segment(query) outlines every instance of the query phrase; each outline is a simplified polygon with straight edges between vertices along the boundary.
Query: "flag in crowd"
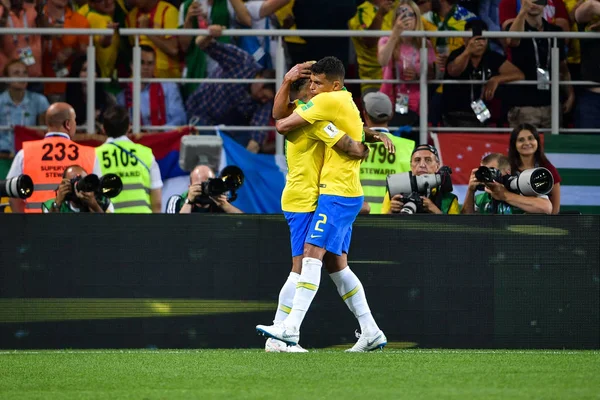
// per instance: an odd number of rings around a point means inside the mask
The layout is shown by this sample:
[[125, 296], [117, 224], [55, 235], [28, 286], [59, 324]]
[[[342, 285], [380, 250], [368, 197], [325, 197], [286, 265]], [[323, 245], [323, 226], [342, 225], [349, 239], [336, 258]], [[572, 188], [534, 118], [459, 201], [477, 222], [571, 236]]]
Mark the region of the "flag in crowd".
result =
[[[600, 141], [592, 136], [551, 135], [544, 139], [542, 134], [542, 141], [549, 159], [561, 174], [561, 210], [577, 209], [585, 213], [600, 214]], [[284, 187], [287, 168], [284, 156], [251, 153], [230, 137], [217, 131], [223, 141], [221, 164], [216, 174], [226, 165], [235, 165], [241, 168], [245, 175], [245, 182], [239, 190], [235, 206], [247, 213], [281, 213], [280, 198]], [[462, 202], [465, 195], [470, 171], [478, 166], [483, 157], [491, 153], [508, 153], [509, 134], [444, 133], [431, 135], [435, 145], [439, 150], [442, 164], [452, 167], [452, 180], [454, 184], [454, 192]], [[181, 138], [193, 132], [191, 127], [185, 127], [174, 131], [142, 136], [134, 141], [151, 148], [160, 168], [163, 181], [163, 205], [171, 195], [185, 192], [189, 184], [189, 172], [182, 170], [179, 165]], [[43, 135], [37, 131], [20, 126], [15, 128], [15, 144], [17, 152], [21, 148], [24, 141], [41, 139]], [[80, 143], [94, 147], [99, 146], [102, 142], [92, 140]]]
[[[558, 170], [562, 180], [561, 187], [561, 211], [578, 210], [584, 213], [600, 214], [600, 141], [596, 136], [578, 135], [550, 135], [546, 137], [540, 135], [546, 155], [550, 161]], [[482, 158], [491, 153], [501, 153], [507, 155], [510, 134], [444, 133], [432, 135], [435, 145], [440, 152], [442, 165], [447, 165], [453, 169], [452, 179], [454, 186], [454, 192], [462, 202], [465, 195], [471, 170], [479, 166]]]
[[[221, 166], [215, 174], [219, 174], [220, 170], [227, 165], [236, 165], [244, 171], [245, 181], [241, 188], [237, 191], [238, 197], [234, 205], [246, 213], [282, 213], [280, 199], [285, 183], [285, 176], [287, 169], [284, 156], [251, 153], [228, 136], [217, 131], [223, 141], [221, 160]], [[133, 140], [138, 143], [151, 148], [160, 169], [163, 182], [162, 204], [166, 206], [169, 196], [176, 194], [181, 194], [188, 190], [189, 180], [189, 171], [182, 170], [179, 164], [181, 140], [183, 136], [192, 133], [193, 128], [185, 127], [180, 129], [168, 132], [145, 135]], [[20, 150], [24, 141], [41, 139], [44, 135], [38, 131], [17, 125], [15, 129], [15, 143], [16, 151]], [[84, 145], [96, 147], [103, 143], [96, 140], [78, 142]]]

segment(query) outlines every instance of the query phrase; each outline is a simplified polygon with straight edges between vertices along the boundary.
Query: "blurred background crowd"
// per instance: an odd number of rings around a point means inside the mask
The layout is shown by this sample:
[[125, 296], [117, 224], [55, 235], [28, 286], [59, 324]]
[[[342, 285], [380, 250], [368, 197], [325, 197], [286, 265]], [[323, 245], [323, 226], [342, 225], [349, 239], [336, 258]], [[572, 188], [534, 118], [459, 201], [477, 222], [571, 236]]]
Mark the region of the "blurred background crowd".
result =
[[[428, 62], [428, 79], [448, 79], [459, 81], [452, 84], [429, 84], [428, 125], [462, 128], [507, 127], [530, 131], [551, 126], [551, 39], [488, 39], [481, 36], [483, 31], [600, 31], [600, 0], [587, 0], [341, 0], [149, 0], [0, 0], [0, 27], [114, 28], [114, 36], [93, 36], [96, 55], [95, 75], [111, 82], [95, 84], [95, 115], [87, 115], [87, 86], [85, 82], [45, 83], [12, 82], [0, 85], [0, 178], [5, 177], [16, 155], [14, 127], [45, 125], [45, 114], [50, 104], [64, 101], [74, 107], [77, 127], [74, 138], [106, 140], [102, 129], [104, 111], [117, 104], [132, 112], [132, 84], [122, 80], [132, 76], [133, 37], [119, 35], [119, 28], [190, 29], [215, 25], [235, 29], [268, 29], [371, 30], [392, 31], [381, 37], [284, 37], [285, 67], [333, 55], [343, 61], [349, 78], [368, 80], [393, 79], [393, 83], [367, 83], [347, 85], [365, 116], [369, 115], [364, 95], [375, 92], [388, 98], [392, 108], [378, 96], [377, 106], [386, 110], [370, 117], [384, 121], [386, 126], [402, 127], [395, 135], [418, 142], [419, 111], [421, 62]], [[258, 128], [275, 124], [270, 115], [276, 88], [272, 83], [199, 83], [142, 82], [140, 107], [142, 135], [192, 123], [199, 126], [232, 125], [258, 127], [250, 131], [223, 132], [252, 153], [275, 154], [275, 131]], [[221, 34], [210, 37], [141, 35], [141, 78], [188, 78], [275, 79], [276, 37], [229, 37]], [[86, 50], [90, 40], [86, 35], [0, 35], [0, 76], [13, 78], [62, 77], [88, 77]], [[564, 82], [579, 80], [600, 82], [600, 39], [558, 40], [560, 80]], [[600, 84], [584, 86], [561, 84], [561, 127], [588, 129], [600, 128]], [[406, 30], [473, 31], [470, 38], [434, 38], [426, 41], [427, 60], [421, 60], [422, 39], [400, 36]], [[98, 130], [92, 137], [83, 125], [92, 117]], [[502, 85], [517, 80], [538, 81], [535, 85]], [[460, 84], [460, 80], [482, 82]], [[410, 152], [404, 161], [410, 163]]]

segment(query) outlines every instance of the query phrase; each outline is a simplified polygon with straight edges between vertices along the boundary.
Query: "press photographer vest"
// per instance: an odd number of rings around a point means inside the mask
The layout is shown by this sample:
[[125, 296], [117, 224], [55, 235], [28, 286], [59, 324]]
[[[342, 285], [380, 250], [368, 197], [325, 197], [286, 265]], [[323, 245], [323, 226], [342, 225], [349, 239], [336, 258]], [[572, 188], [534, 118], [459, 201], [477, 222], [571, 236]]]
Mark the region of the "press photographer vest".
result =
[[360, 165], [360, 178], [363, 189], [365, 201], [369, 203], [371, 214], [382, 214], [382, 204], [386, 191], [386, 181], [387, 175], [411, 171], [410, 164], [411, 154], [415, 144], [412, 140], [397, 137], [390, 134], [388, 136], [391, 140], [396, 148], [395, 154], [389, 154], [382, 143], [371, 143], [369, 157]]
[[103, 176], [109, 173], [117, 174], [121, 179], [123, 183], [123, 189], [119, 195], [111, 199], [116, 213], [152, 213], [150, 195], [151, 179], [150, 168], [153, 161], [153, 154], [151, 149], [145, 146], [128, 141], [124, 140], [106, 143], [96, 148], [96, 154], [100, 167]]
[[28, 141], [23, 143], [23, 174], [29, 175], [34, 183], [34, 193], [26, 200], [25, 213], [42, 213], [42, 203], [56, 197], [56, 190], [62, 180], [62, 176], [66, 168], [73, 165], [79, 165], [89, 174], [93, 171], [95, 156], [94, 148], [80, 145], [61, 135], [49, 133], [43, 140]]

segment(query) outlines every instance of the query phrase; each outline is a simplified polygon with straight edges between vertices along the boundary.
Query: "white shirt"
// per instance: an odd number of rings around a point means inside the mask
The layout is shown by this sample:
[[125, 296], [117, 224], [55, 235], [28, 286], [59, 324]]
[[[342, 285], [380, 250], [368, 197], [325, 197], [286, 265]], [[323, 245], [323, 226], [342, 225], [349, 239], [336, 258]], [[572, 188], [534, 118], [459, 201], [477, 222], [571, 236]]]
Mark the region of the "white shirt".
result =
[[[23, 169], [24, 153], [22, 148], [17, 153], [11, 165], [11, 167], [5, 179], [11, 179], [11, 178], [19, 176], [23, 174]], [[71, 140], [70, 136], [63, 132], [48, 132], [44, 137], [53, 136], [59, 136]]]
[[[161, 178], [160, 169], [153, 155], [152, 156], [152, 162], [150, 168], [150, 176], [151, 180], [150, 187], [151, 190], [163, 188], [163, 183]], [[93, 173], [99, 176], [102, 176], [102, 171], [99, 159], [96, 156]], [[116, 141], [124, 141], [133, 142], [125, 135], [117, 138], [113, 138], [109, 137], [105, 143], [110, 143]]]
[[[262, 30], [266, 29], [266, 19], [271, 17], [269, 16], [260, 19], [260, 11], [265, 1], [261, 0], [252, 0], [245, 3], [245, 5], [252, 19], [251, 29], [258, 29]], [[270, 37], [260, 36], [256, 36], [261, 46], [265, 46], [264, 45], [265, 40], [270, 40], [269, 46], [269, 50], [271, 58], [273, 64], [275, 64], [276, 56], [277, 51], [276, 40]], [[268, 29], [273, 29], [273, 27], [270, 23]]]

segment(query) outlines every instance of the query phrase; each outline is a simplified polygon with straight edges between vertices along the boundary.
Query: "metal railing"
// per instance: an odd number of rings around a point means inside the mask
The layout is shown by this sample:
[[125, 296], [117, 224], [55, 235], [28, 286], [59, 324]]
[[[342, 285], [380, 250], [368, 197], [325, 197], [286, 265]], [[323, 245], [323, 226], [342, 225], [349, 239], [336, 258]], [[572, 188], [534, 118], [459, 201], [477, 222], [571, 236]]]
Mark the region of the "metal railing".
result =
[[[209, 83], [245, 83], [258, 82], [275, 83], [279, 87], [286, 72], [283, 38], [287, 36], [318, 37], [381, 37], [390, 35], [392, 31], [310, 30], [277, 30], [227, 29], [222, 31], [222, 36], [275, 36], [276, 56], [275, 64], [276, 80], [190, 78], [160, 79], [141, 79], [141, 60], [140, 36], [164, 35], [181, 36], [209, 35], [209, 31], [205, 29], [141, 29], [126, 28], [118, 30], [121, 37], [134, 36], [133, 55], [133, 78], [118, 79], [123, 82], [133, 82], [133, 114], [132, 123], [134, 132], [141, 132], [140, 107], [141, 82]], [[93, 35], [113, 35], [115, 31], [108, 29], [0, 28], [0, 36], [8, 34], [79, 35], [89, 35], [89, 44], [87, 51], [88, 70], [87, 78], [31, 78], [27, 79], [11, 78], [0, 78], [0, 82], [26, 81], [31, 82], [87, 82], [87, 113], [89, 117], [86, 124], [87, 132], [94, 133], [95, 97], [95, 82], [111, 82], [109, 78], [95, 78], [96, 57]], [[558, 134], [560, 130], [560, 106], [559, 89], [560, 85], [599, 85], [592, 81], [560, 82], [559, 75], [559, 56], [558, 39], [600, 39], [600, 32], [496, 32], [486, 31], [481, 36], [488, 38], [547, 38], [552, 39], [551, 60], [551, 134]], [[458, 84], [481, 83], [485, 81], [427, 80], [428, 62], [421, 62], [420, 77], [418, 81], [400, 81], [404, 83], [416, 83], [420, 84], [419, 129], [421, 142], [426, 142], [429, 131], [456, 131], [495, 132], [509, 130], [505, 128], [428, 128], [428, 84]], [[462, 31], [404, 31], [401, 36], [421, 38], [420, 60], [428, 60], [427, 38], [471, 37], [473, 33]], [[239, 127], [219, 126], [223, 130], [272, 130], [274, 127]], [[348, 79], [346, 83], [368, 83], [399, 82], [394, 80], [372, 80]], [[277, 135], [277, 153], [281, 154], [283, 150], [283, 136]], [[508, 84], [523, 85], [536, 85], [538, 81], [517, 81]], [[592, 129], [562, 129], [571, 132], [599, 132]], [[197, 127], [208, 130], [216, 127]], [[154, 129], [158, 127], [143, 127]]]

